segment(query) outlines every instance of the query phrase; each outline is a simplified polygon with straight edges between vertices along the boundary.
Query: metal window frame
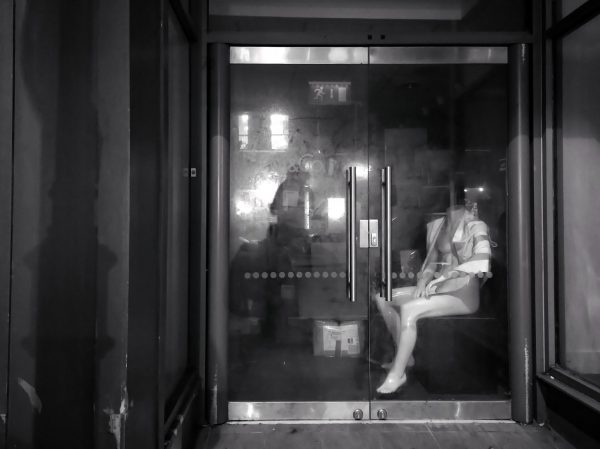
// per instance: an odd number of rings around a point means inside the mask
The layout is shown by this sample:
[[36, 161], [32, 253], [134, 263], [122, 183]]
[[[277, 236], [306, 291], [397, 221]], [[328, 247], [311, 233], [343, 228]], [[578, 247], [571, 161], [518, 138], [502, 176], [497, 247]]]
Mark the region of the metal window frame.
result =
[[561, 19], [559, 17], [558, 12], [556, 9], [558, 5], [554, 4], [554, 9], [552, 12], [553, 20], [546, 33], [548, 38], [555, 39], [562, 37], [571, 32], [576, 30], [597, 16], [600, 12], [600, 2], [596, 0], [589, 0]]
[[[560, 176], [561, 158], [559, 147], [561, 128], [560, 118], [561, 100], [559, 93], [561, 88], [560, 57], [559, 43], [565, 37], [600, 15], [600, 2], [593, 0], [588, 1], [560, 20], [556, 20], [557, 14], [553, 0], [535, 0], [534, 16], [538, 18], [534, 24], [535, 45], [534, 64], [534, 133], [534, 169], [533, 173], [534, 225], [536, 230], [534, 240], [535, 290], [536, 370], [537, 379], [547, 385], [557, 389], [595, 410], [600, 412], [600, 388], [561, 366], [558, 359], [560, 333], [561, 327], [556, 325], [560, 319], [559, 307], [560, 269], [560, 228], [559, 224], [562, 180]], [[548, 412], [539, 386], [536, 393], [538, 421], [545, 421]]]
[[197, 42], [198, 38], [198, 34], [196, 29], [195, 22], [190, 14], [194, 14], [195, 1], [191, 6], [191, 11], [189, 12], [184, 8], [180, 0], [169, 0], [169, 2], [174, 11], [177, 18], [187, 38], [190, 43]]
[[548, 371], [547, 375], [556, 380], [563, 383], [564, 385], [574, 389], [587, 396], [596, 403], [598, 412], [600, 409], [600, 386], [594, 384], [580, 377], [575, 373], [559, 366], [554, 366]]
[[[205, 300], [203, 289], [206, 279], [204, 275], [196, 276], [197, 272], [203, 273], [202, 269], [194, 271], [193, 267], [202, 267], [205, 262], [201, 254], [206, 245], [205, 234], [205, 226], [197, 226], [204, 220], [203, 209], [193, 207], [194, 202], [202, 202], [201, 197], [205, 191], [206, 177], [204, 172], [199, 178], [190, 176], [189, 191], [189, 213], [188, 226], [190, 231], [188, 245], [189, 250], [188, 265], [188, 350], [187, 368], [171, 397], [166, 397], [164, 390], [159, 399], [162, 412], [161, 435], [164, 448], [176, 447], [181, 439], [187, 439], [195, 434], [197, 421], [202, 420], [201, 403], [203, 396], [202, 384], [204, 365], [202, 345], [205, 316], [202, 305]], [[188, 158], [190, 167], [204, 167], [205, 163], [197, 158], [202, 144], [202, 128], [194, 126], [204, 114], [202, 106], [201, 83], [202, 51], [201, 38], [204, 28], [202, 24], [206, 17], [205, 2], [196, 0], [190, 1], [189, 9], [184, 8], [181, 0], [167, 0], [164, 5], [162, 13], [163, 24], [161, 38], [163, 89], [162, 100], [164, 105], [163, 134], [166, 140], [168, 133], [168, 81], [169, 73], [168, 60], [169, 56], [168, 35], [170, 7], [178, 24], [187, 40], [189, 60], [189, 89], [190, 101], [189, 105], [190, 145]], [[160, 334], [164, 335], [166, 323], [166, 290], [161, 292]], [[165, 339], [161, 337], [159, 365], [164, 366]], [[167, 219], [166, 198], [163, 198], [162, 223]], [[191, 229], [201, 229], [198, 236]], [[163, 140], [162, 145], [167, 149], [167, 141]]]
[[[205, 276], [193, 276], [191, 267], [198, 259], [202, 267], [201, 251], [205, 246], [204, 226], [194, 227], [201, 230], [198, 234], [190, 233], [189, 254], [189, 340], [187, 369], [180, 380], [174, 394], [167, 398], [164, 384], [165, 363], [166, 295], [166, 226], [168, 214], [166, 193], [167, 177], [166, 169], [168, 136], [168, 22], [168, 15], [173, 13], [189, 45], [190, 67], [190, 166], [202, 167], [198, 159], [202, 145], [202, 131], [193, 125], [203, 115], [201, 91], [202, 51], [196, 30], [202, 30], [203, 6], [204, 2], [197, 0], [191, 1], [189, 11], [183, 7], [180, 0], [161, 0], [150, 4], [141, 0], [131, 0], [130, 36], [131, 168], [131, 225], [129, 303], [129, 326], [127, 346], [127, 378], [136, 380], [128, 384], [129, 391], [136, 404], [134, 411], [128, 414], [124, 435], [124, 443], [133, 447], [148, 447], [163, 448], [187, 446], [197, 433], [204, 391], [202, 387], [203, 368], [202, 331]], [[205, 192], [205, 177], [201, 175], [199, 182], [190, 181], [190, 204]], [[189, 227], [203, 220], [203, 209], [190, 207]]]

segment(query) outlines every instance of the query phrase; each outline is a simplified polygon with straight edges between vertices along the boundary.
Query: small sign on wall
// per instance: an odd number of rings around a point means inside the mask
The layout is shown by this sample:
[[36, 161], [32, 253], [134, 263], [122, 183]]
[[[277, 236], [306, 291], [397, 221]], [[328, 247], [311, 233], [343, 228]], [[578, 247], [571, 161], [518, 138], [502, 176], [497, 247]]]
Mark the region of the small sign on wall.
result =
[[351, 82], [332, 82], [310, 81], [309, 84], [309, 103], [316, 105], [337, 105], [350, 104], [351, 100]]

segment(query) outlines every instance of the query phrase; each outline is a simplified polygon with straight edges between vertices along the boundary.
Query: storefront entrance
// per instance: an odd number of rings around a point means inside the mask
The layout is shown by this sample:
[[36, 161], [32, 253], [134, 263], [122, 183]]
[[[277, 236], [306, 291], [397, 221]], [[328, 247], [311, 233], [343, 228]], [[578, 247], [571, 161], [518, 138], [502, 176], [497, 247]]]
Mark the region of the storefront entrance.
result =
[[509, 77], [507, 47], [230, 47], [228, 103], [230, 138], [228, 146], [229, 224], [228, 319], [226, 349], [208, 349], [226, 354], [227, 384], [227, 420], [342, 419], [509, 419], [511, 415], [509, 356], [507, 230], [507, 151], [509, 144]]

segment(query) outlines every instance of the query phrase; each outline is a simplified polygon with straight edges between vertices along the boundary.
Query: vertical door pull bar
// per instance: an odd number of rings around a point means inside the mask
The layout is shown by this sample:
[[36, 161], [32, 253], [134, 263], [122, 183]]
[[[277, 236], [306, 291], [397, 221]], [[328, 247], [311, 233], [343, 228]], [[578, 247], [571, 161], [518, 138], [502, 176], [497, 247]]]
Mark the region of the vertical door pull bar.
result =
[[380, 295], [387, 301], [392, 301], [392, 278], [391, 273], [392, 269], [391, 232], [391, 200], [392, 178], [392, 169], [390, 165], [381, 170], [381, 219], [382, 227], [380, 252], [381, 256], [381, 290]]
[[356, 167], [349, 167], [346, 171], [347, 192], [346, 197], [346, 229], [347, 241], [346, 250], [347, 274], [346, 278], [347, 288], [347, 297], [349, 301], [356, 302]]
[[381, 200], [381, 217], [380, 224], [381, 222], [380, 245], [380, 262], [381, 266], [380, 277], [380, 296], [387, 299], [386, 288], [386, 264], [385, 249], [387, 240], [385, 231], [386, 223], [386, 171], [384, 167], [381, 171], [381, 192], [380, 196]]

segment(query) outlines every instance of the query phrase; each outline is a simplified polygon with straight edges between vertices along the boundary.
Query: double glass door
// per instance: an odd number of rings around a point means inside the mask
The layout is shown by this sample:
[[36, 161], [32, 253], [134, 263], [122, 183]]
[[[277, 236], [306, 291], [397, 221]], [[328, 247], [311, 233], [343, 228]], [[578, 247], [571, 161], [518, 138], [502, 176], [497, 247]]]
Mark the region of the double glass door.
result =
[[230, 277], [228, 361], [229, 420], [308, 419], [377, 419], [510, 418], [508, 379], [506, 245], [507, 56], [505, 47], [374, 48], [230, 47]]

